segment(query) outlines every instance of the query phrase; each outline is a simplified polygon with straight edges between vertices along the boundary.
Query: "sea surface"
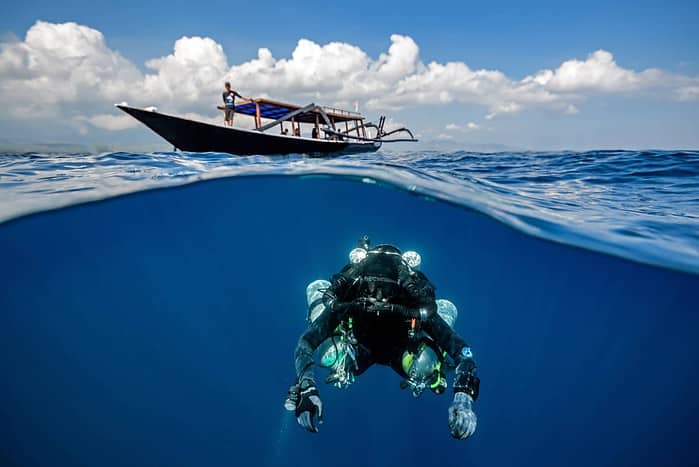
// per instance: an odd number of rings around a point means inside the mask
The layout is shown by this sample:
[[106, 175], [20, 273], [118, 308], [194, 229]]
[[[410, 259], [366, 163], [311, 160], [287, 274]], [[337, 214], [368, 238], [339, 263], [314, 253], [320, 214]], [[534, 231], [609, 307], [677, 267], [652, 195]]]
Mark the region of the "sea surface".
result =
[[[320, 160], [299, 156], [243, 158], [215, 153], [0, 154], [0, 465], [171, 466], [211, 465], [256, 466], [658, 466], [699, 464], [699, 340], [699, 151], [606, 151], [553, 153], [385, 152]], [[400, 378], [385, 367], [373, 367], [345, 391], [320, 384], [326, 419], [319, 434], [304, 433], [281, 404], [293, 379], [293, 349], [305, 326], [305, 284], [339, 271], [360, 235], [422, 254], [422, 271], [436, 284], [438, 297], [454, 301], [460, 312], [455, 328], [472, 345], [482, 381], [480, 397], [474, 406], [480, 422], [475, 436], [464, 443], [450, 438], [446, 421], [450, 395], [414, 397], [399, 388]]]

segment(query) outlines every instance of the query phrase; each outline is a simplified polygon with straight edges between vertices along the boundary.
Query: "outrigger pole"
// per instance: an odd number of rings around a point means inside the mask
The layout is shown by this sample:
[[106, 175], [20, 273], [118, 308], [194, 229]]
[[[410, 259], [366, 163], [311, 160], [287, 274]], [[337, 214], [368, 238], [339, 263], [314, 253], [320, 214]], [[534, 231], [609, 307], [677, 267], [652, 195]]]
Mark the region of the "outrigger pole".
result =
[[[402, 127], [385, 133], [383, 129], [386, 120], [386, 116], [381, 116], [378, 124], [368, 122], [362, 125], [366, 128], [375, 128], [377, 131], [377, 138], [369, 138], [350, 135], [348, 131], [353, 131], [354, 129], [349, 130], [345, 133], [334, 130], [324, 129], [322, 130], [327, 134], [355, 140], [371, 142], [417, 142], [417, 140], [409, 129]], [[387, 136], [401, 132], [405, 132], [409, 134], [411, 138], [401, 138], [388, 140], [384, 139]]]
[[[418, 141], [413, 135], [409, 129], [405, 128], [400, 128], [387, 133], [382, 134], [380, 137], [374, 138], [368, 138], [357, 136], [350, 135], [345, 133], [327, 129], [322, 129], [325, 133], [330, 135], [362, 141], [371, 142], [382, 142], [386, 143], [395, 142], [416, 142]], [[384, 137], [399, 132], [406, 132], [412, 137], [408, 138], [389, 139], [391, 140], [384, 139]]]

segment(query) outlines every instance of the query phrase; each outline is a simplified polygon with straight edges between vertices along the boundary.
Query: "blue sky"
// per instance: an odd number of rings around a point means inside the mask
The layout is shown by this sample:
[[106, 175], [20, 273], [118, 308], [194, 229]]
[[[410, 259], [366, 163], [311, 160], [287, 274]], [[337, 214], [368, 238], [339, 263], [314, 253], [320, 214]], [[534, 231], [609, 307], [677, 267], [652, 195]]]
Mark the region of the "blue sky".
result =
[[[53, 23], [75, 22], [103, 33], [107, 48], [117, 52], [144, 74], [148, 72], [145, 61], [172, 54], [174, 42], [184, 36], [209, 37], [222, 47], [230, 67], [255, 59], [259, 48], [269, 48], [276, 59], [289, 58], [302, 37], [322, 46], [335, 40], [357, 47], [374, 60], [387, 51], [392, 33], [407, 36], [419, 47], [419, 59], [422, 64], [462, 62], [472, 70], [496, 70], [515, 82], [545, 69], [555, 70], [570, 59], [583, 61], [599, 48], [611, 53], [617, 66], [637, 73], [653, 67], [692, 88], [699, 73], [699, 43], [696, 39], [696, 26], [699, 22], [699, 1], [676, 1], [558, 2], [551, 1], [431, 2], [319, 2], [136, 2], [128, 0], [119, 2], [71, 1], [58, 2], [30, 1], [3, 6], [0, 29], [5, 42], [21, 41], [37, 20]], [[659, 78], [634, 93], [598, 91], [587, 86], [583, 99], [575, 87], [575, 96], [567, 95], [564, 101], [574, 104], [575, 111], [564, 117], [560, 111], [525, 106], [511, 115], [485, 120], [495, 105], [457, 96], [442, 105], [395, 105], [385, 110], [378, 103], [375, 114], [383, 113], [418, 129], [425, 139], [440, 139], [445, 142], [495, 143], [532, 149], [606, 147], [699, 147], [699, 99], [672, 99], [667, 92], [657, 92]], [[113, 132], [89, 125], [21, 132], [41, 118], [23, 119], [8, 115], [0, 119], [0, 132], [31, 140], [146, 142], [155, 140], [139, 127]], [[82, 110], [89, 120], [96, 111], [85, 106], [96, 100], [90, 97], [66, 110], [73, 121]], [[463, 127], [470, 122], [483, 131], [444, 132], [447, 126]], [[282, 97], [302, 99], [306, 94], [280, 85]], [[322, 96], [330, 104], [344, 101], [330, 91]]]

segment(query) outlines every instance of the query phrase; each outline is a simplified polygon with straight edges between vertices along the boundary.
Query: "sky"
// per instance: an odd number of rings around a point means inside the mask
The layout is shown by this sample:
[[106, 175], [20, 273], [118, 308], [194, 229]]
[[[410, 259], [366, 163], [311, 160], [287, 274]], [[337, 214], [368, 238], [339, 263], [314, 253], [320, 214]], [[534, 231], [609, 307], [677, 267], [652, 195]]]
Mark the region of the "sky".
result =
[[[167, 148], [157, 137], [112, 106], [117, 102], [156, 107], [161, 111], [217, 122], [222, 118], [217, 110], [224, 80], [231, 80], [240, 94], [353, 108], [355, 101], [371, 120], [386, 114], [392, 124], [412, 127], [426, 147], [464, 149], [508, 148], [538, 150], [617, 148], [699, 149], [699, 42], [694, 31], [699, 21], [699, 1], [588, 1], [584, 2], [495, 0], [488, 2], [316, 2], [137, 2], [129, 0], [110, 2], [75, 0], [55, 2], [29, 1], [4, 4], [0, 25], [0, 144], [70, 143], [105, 148]], [[252, 123], [240, 118], [241, 126]]]

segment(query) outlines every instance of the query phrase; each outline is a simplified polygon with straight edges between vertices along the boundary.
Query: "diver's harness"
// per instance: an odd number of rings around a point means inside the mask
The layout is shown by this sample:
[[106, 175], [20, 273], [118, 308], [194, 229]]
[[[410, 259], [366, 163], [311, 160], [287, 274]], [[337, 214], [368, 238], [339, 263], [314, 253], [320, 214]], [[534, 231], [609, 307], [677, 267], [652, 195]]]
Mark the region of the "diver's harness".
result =
[[[335, 301], [331, 302], [330, 307], [331, 312], [337, 313], [341, 316], [340, 321], [343, 322], [349, 320], [351, 329], [352, 314], [374, 314], [377, 318], [382, 315], [397, 316], [402, 318], [411, 324], [408, 333], [409, 338], [412, 342], [417, 335], [419, 321], [429, 318], [429, 312], [425, 309], [413, 308], [389, 302], [387, 298], [382, 299], [374, 297], [369, 297], [363, 296], [350, 302], [339, 302]], [[398, 282], [391, 279], [379, 277], [368, 277], [361, 280], [372, 284], [381, 283], [386, 283], [394, 286], [398, 286]]]
[[[332, 384], [339, 388], [347, 387], [355, 381], [354, 372], [358, 367], [356, 357], [356, 349], [359, 344], [353, 332], [353, 314], [367, 314], [400, 316], [410, 323], [408, 334], [409, 340], [414, 344], [413, 348], [406, 350], [401, 359], [401, 364], [407, 376], [405, 380], [401, 381], [401, 389], [412, 388], [412, 394], [416, 397], [421, 395], [427, 387], [437, 394], [441, 394], [445, 391], [447, 384], [444, 372], [448, 366], [445, 359], [447, 353], [437, 349], [434, 345], [423, 342], [418, 342], [419, 332], [419, 322], [429, 316], [428, 311], [424, 309], [417, 309], [367, 297], [362, 297], [351, 302], [331, 302], [330, 307], [331, 311], [341, 315], [340, 324], [330, 339], [333, 347], [329, 353], [336, 359], [332, 363], [328, 361], [321, 362], [322, 365], [332, 370], [326, 379], [326, 383]], [[434, 368], [429, 375], [420, 375], [418, 370], [413, 363], [418, 363], [423, 359], [422, 352], [431, 352], [433, 357], [436, 361]], [[372, 278], [384, 281], [390, 281], [390, 279]], [[329, 354], [327, 349], [322, 355]]]
[[[382, 297], [381, 292], [384, 286], [397, 289], [402, 286], [396, 279], [377, 276], [363, 276], [355, 279], [351, 286], [354, 288], [362, 288], [366, 287], [365, 293], [368, 292], [373, 296], [363, 296], [350, 302], [339, 302], [333, 301], [330, 307], [331, 311], [342, 314], [350, 312], [372, 313], [379, 317], [382, 314], [400, 315], [407, 320], [415, 319], [420, 320], [426, 319], [429, 315], [427, 309], [418, 309], [392, 303], [388, 301], [391, 294], [387, 297]], [[413, 284], [403, 284], [406, 289], [413, 287]]]
[[371, 313], [375, 314], [377, 317], [383, 314], [390, 315], [398, 315], [403, 317], [408, 320], [426, 319], [429, 313], [423, 309], [417, 309], [374, 299], [362, 297], [362, 298], [349, 302], [338, 303], [334, 302], [331, 306], [331, 311], [342, 314], [346, 314], [350, 312], [360, 312], [368, 314]]

